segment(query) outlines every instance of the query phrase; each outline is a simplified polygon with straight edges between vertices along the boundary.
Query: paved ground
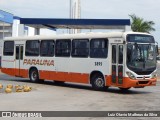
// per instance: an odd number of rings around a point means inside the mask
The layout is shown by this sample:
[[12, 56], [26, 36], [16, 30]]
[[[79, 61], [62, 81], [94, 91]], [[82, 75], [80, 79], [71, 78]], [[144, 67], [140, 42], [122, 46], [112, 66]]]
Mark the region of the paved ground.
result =
[[[157, 86], [150, 87], [140, 88], [137, 89], [133, 88], [127, 92], [124, 93], [117, 88], [110, 88], [109, 90], [103, 91], [93, 91], [91, 87], [86, 85], [73, 84], [69, 83], [62, 85], [56, 85], [52, 82], [51, 81], [47, 81], [43, 84], [34, 83], [30, 83], [28, 79], [24, 79], [11, 77], [3, 74], [0, 74], [0, 83], [2, 83], [5, 87], [7, 84], [20, 85], [28, 85], [32, 87], [33, 89], [31, 92], [27, 93], [16, 93], [16, 92], [9, 94], [7, 94], [3, 92], [5, 90], [0, 90], [0, 111], [38, 111], [93, 111], [160, 111], [160, 81], [157, 82]], [[97, 119], [99, 118], [82, 118], [92, 120]], [[70, 118], [60, 118], [62, 119], [66, 119], [70, 120]], [[107, 119], [105, 118], [100, 118], [103, 119]], [[143, 118], [138, 118], [141, 119], [145, 119]], [[117, 118], [113, 118], [111, 119], [115, 119]], [[125, 118], [126, 120], [129, 118]], [[136, 118], [131, 118], [134, 119]]]

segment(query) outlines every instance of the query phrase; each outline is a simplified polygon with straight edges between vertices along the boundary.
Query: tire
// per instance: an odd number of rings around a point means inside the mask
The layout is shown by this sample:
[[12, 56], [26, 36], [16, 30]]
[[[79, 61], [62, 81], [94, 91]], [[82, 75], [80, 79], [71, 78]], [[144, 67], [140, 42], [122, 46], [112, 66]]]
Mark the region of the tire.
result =
[[37, 69], [33, 68], [35, 69], [31, 69], [29, 75], [30, 81], [33, 82], [39, 82], [39, 75]]
[[93, 77], [91, 79], [91, 84], [93, 89], [98, 91], [103, 90], [104, 90], [105, 86], [105, 82], [103, 76], [99, 74], [97, 74], [93, 75]]

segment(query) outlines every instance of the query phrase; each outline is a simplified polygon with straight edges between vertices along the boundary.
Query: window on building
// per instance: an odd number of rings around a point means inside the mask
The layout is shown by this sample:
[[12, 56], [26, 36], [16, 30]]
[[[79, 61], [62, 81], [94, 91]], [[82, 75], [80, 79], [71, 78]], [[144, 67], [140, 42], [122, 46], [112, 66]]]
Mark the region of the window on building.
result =
[[5, 41], [4, 43], [4, 47], [3, 54], [6, 56], [13, 56], [14, 52], [14, 41]]
[[25, 55], [28, 56], [39, 56], [40, 42], [39, 40], [34, 40], [30, 41], [31, 40], [27, 41], [26, 42], [26, 46]]
[[92, 39], [90, 43], [90, 57], [93, 58], [107, 58], [108, 54], [108, 39]]
[[73, 40], [72, 43], [72, 57], [88, 57], [89, 55], [89, 40], [85, 39], [81, 39], [77, 40]]
[[56, 50], [55, 55], [58, 57], [69, 57], [70, 56], [71, 46], [71, 40], [56, 40]]
[[42, 40], [41, 43], [40, 50], [40, 54], [41, 56], [52, 57], [54, 56], [54, 41], [52, 40]]

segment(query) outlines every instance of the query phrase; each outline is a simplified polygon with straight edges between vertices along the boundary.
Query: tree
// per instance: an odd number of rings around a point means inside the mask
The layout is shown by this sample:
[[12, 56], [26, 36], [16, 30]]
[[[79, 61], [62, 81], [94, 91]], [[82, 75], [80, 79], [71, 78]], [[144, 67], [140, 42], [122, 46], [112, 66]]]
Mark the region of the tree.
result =
[[144, 21], [144, 19], [136, 16], [137, 15], [133, 14], [128, 16], [132, 17], [131, 18], [131, 22], [132, 20], [131, 25], [131, 29], [135, 32], [145, 32], [150, 33], [151, 31], [155, 31], [155, 28], [152, 27], [156, 24], [152, 21]]

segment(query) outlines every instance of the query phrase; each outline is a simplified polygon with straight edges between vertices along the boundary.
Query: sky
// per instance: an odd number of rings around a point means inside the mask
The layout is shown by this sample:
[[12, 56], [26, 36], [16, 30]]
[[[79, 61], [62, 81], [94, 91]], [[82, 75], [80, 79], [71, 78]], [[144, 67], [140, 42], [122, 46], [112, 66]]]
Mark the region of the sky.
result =
[[[143, 19], [149, 21], [153, 21], [155, 22], [155, 26], [153, 27], [157, 30], [156, 31], [151, 33], [155, 38], [155, 39], [159, 44], [160, 45], [160, 34], [159, 36], [160, 30], [160, 17], [159, 13], [160, 9], [160, 0], [81, 0], [81, 18], [105, 19], [130, 19], [129, 14], [134, 14], [140, 17], [145, 18]], [[16, 16], [27, 18], [69, 18], [69, 4], [70, 0], [0, 0], [0, 9], [11, 13], [15, 15]]]

